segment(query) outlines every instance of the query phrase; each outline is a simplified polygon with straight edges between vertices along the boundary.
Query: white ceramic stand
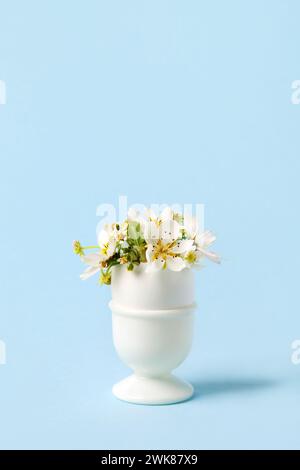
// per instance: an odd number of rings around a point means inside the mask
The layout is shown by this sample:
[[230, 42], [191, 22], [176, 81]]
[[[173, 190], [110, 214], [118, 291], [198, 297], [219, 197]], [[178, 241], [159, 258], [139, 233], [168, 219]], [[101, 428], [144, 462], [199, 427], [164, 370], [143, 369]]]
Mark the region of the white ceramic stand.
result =
[[133, 374], [113, 386], [113, 394], [118, 398], [124, 401], [138, 404], [153, 405], [162, 405], [180, 402], [189, 399], [193, 394], [193, 387], [188, 383], [176, 377], [172, 374], [168, 376], [155, 378], [149, 377], [143, 377]]
[[179, 366], [187, 356], [191, 347], [193, 331], [193, 314], [195, 309], [194, 296], [194, 281], [193, 272], [186, 269], [177, 273], [165, 270], [153, 273], [145, 273], [142, 265], [130, 272], [124, 267], [117, 267], [113, 269], [112, 278], [112, 300], [109, 305], [112, 311], [114, 345], [120, 357], [124, 363], [134, 370], [134, 374], [116, 384], [113, 388], [113, 394], [118, 398], [125, 401], [138, 404], [157, 405], [169, 404], [184, 401], [191, 397], [193, 393], [193, 386], [171, 374], [172, 370]]

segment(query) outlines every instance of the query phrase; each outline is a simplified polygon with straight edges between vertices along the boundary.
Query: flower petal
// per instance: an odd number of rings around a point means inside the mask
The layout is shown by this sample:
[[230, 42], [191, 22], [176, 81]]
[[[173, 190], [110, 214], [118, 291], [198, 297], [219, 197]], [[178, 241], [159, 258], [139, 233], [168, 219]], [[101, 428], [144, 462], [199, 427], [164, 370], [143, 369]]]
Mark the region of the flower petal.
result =
[[178, 239], [180, 235], [180, 227], [179, 223], [173, 220], [166, 220], [161, 223], [161, 224], [159, 228], [160, 230], [160, 238], [166, 243], [174, 241]]
[[143, 218], [141, 212], [132, 207], [130, 208], [129, 209], [127, 215], [127, 220], [133, 222], [140, 222]]
[[101, 230], [98, 235], [98, 243], [100, 246], [106, 244], [109, 240], [109, 234], [107, 230]]
[[177, 256], [175, 257], [167, 257], [166, 264], [167, 264], [167, 268], [172, 271], [176, 271], [177, 272], [182, 270], [186, 267], [186, 263], [185, 262], [181, 257]]
[[[114, 235], [115, 229], [115, 224], [111, 223], [113, 224], [105, 224], [102, 231], [107, 233], [107, 239], [108, 238], [112, 237]], [[105, 239], [106, 235], [101, 235], [101, 237], [103, 236], [104, 241], [105, 243]], [[100, 233], [99, 232], [99, 236], [100, 238]]]
[[173, 220], [173, 216], [174, 214], [173, 210], [169, 207], [166, 207], [161, 213], [159, 218], [160, 218], [161, 221], [172, 220]]
[[155, 221], [157, 220], [157, 216], [153, 209], [151, 208], [147, 208], [145, 212], [145, 216], [148, 221]]
[[90, 254], [82, 256], [81, 259], [83, 262], [91, 266], [99, 266], [99, 264], [102, 259], [100, 254], [98, 253], [90, 253]]
[[185, 240], [178, 240], [172, 250], [175, 253], [182, 253], [192, 251], [194, 251], [196, 248], [193, 240], [183, 239]]
[[219, 264], [221, 263], [221, 260], [220, 256], [213, 252], [210, 252], [200, 248], [198, 248], [198, 251], [212, 261]]
[[114, 240], [110, 240], [109, 244], [108, 245], [107, 253], [106, 258], [110, 258], [114, 254], [116, 247], [116, 241]]
[[206, 231], [196, 235], [195, 240], [196, 245], [200, 246], [201, 247], [207, 247], [211, 244], [216, 240], [216, 236], [210, 231]]
[[82, 280], [86, 280], [87, 279], [99, 271], [100, 271], [100, 267], [98, 266], [99, 267], [93, 266], [89, 266], [80, 276], [80, 277]]
[[196, 217], [194, 217], [190, 214], [185, 214], [184, 217], [184, 228], [188, 235], [192, 237], [197, 233], [198, 227], [198, 221]]
[[154, 250], [154, 248], [152, 244], [149, 244], [147, 248], [145, 256], [146, 256], [146, 260], [149, 262], [152, 262], [152, 257]]
[[160, 232], [159, 228], [155, 222], [151, 221], [146, 221], [143, 228], [144, 230], [144, 237], [146, 241], [147, 241], [151, 244], [153, 241], [157, 241], [158, 240], [160, 236]]

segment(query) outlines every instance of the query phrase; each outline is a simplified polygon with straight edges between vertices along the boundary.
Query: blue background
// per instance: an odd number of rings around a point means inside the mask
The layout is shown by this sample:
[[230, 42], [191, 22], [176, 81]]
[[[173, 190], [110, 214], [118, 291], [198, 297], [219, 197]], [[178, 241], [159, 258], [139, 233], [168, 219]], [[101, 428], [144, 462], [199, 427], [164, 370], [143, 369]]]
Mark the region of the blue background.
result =
[[[300, 106], [291, 104], [291, 83], [299, 77], [300, 5], [298, 0], [204, 1], [23, 1], [0, 1], [0, 78], [7, 83], [7, 104], [0, 107], [1, 208], [0, 337], [7, 345], [7, 364], [0, 367], [0, 448], [178, 448], [300, 448], [300, 367], [291, 363], [291, 341], [300, 337], [299, 302], [299, 136]], [[193, 351], [177, 373], [195, 384], [196, 398], [186, 403], [164, 407], [135, 406], [117, 401], [111, 394], [111, 385], [129, 373], [118, 359], [111, 343], [110, 289], [97, 287], [95, 278], [83, 284], [78, 277], [83, 267], [71, 250], [72, 239], [95, 243], [96, 207], [103, 202], [116, 204], [120, 195], [127, 195], [129, 203], [205, 203], [205, 224], [219, 236], [215, 249], [225, 257], [222, 266], [210, 265], [197, 275], [197, 298], [199, 306]]]

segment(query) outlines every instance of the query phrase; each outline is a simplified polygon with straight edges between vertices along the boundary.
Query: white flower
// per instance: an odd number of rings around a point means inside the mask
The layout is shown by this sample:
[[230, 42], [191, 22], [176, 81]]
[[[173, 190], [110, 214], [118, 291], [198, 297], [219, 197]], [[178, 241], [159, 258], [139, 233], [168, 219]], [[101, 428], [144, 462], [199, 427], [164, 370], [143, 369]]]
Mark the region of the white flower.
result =
[[117, 223], [107, 224], [104, 227], [104, 231], [108, 233], [108, 238], [113, 239], [117, 242], [120, 241], [126, 240], [127, 236], [128, 222], [124, 221], [126, 222], [121, 223]]
[[148, 208], [150, 209], [146, 209], [145, 213], [145, 217], [144, 217], [148, 222], [150, 221], [158, 223], [159, 222], [159, 218], [156, 214], [152, 208]]
[[144, 213], [142, 213], [132, 208], [129, 209], [127, 218], [129, 222], [139, 222], [143, 230], [148, 229], [150, 223], [159, 227], [163, 222], [175, 219], [175, 215], [173, 211], [170, 207], [166, 207], [158, 216], [152, 208], [146, 209]]
[[160, 214], [159, 218], [162, 222], [167, 221], [173, 220], [174, 218], [174, 212], [170, 207], [166, 207]]
[[197, 234], [199, 229], [198, 227], [198, 223], [197, 218], [189, 214], [186, 214], [184, 217], [184, 224], [182, 228], [184, 229], [185, 233], [188, 238], [194, 239]]
[[160, 239], [161, 239], [167, 242], [173, 242], [179, 238], [181, 234], [180, 231], [180, 226], [177, 221], [171, 220], [167, 220], [163, 221], [156, 219], [157, 220], [152, 220], [145, 222], [143, 229], [144, 229], [144, 237], [147, 242], [151, 243]]
[[116, 243], [115, 234], [113, 230], [106, 230], [104, 229], [99, 232], [98, 238], [98, 242], [100, 249], [100, 254], [102, 257], [102, 261], [104, 261], [110, 258], [115, 252], [116, 247]]
[[84, 263], [88, 264], [89, 266], [80, 276], [81, 279], [84, 280], [88, 279], [91, 276], [95, 274], [100, 271], [101, 267], [102, 258], [100, 254], [101, 253], [94, 253], [84, 256], [82, 256], [81, 259]]
[[81, 256], [81, 260], [89, 266], [80, 276], [81, 280], [85, 280], [96, 273], [99, 272], [103, 265], [108, 259], [114, 255], [116, 248], [116, 241], [113, 236], [113, 232], [107, 226], [107, 230], [100, 230], [98, 237], [98, 244], [100, 249], [99, 252], [93, 253], [87, 255]]
[[185, 215], [184, 220], [184, 232], [186, 236], [194, 241], [195, 246], [195, 250], [193, 253], [189, 253], [185, 256], [188, 265], [196, 264], [205, 257], [216, 263], [220, 263], [220, 257], [216, 253], [206, 250], [216, 239], [215, 235], [210, 231], [206, 231], [199, 233], [199, 227], [198, 223], [197, 218], [190, 215]]
[[146, 257], [148, 264], [146, 271], [154, 271], [167, 268], [173, 271], [180, 271], [186, 267], [186, 264], [182, 256], [188, 251], [193, 250], [193, 240], [183, 240], [178, 239], [180, 235], [180, 225], [175, 220], [167, 220], [158, 225], [152, 221], [148, 223], [144, 234], [147, 244]]
[[205, 257], [206, 257], [212, 261], [218, 263], [222, 262], [221, 261], [220, 256], [215, 253], [207, 250], [208, 247], [216, 240], [216, 236], [210, 231], [206, 231], [199, 234], [198, 232], [196, 235], [194, 241], [196, 247], [196, 251], [198, 258], [199, 259]]
[[155, 224], [159, 225], [163, 222], [173, 220], [174, 218], [174, 211], [169, 207], [165, 207], [159, 215], [157, 216], [153, 209], [147, 209], [146, 212], [145, 216], [147, 221], [151, 221], [157, 223]]

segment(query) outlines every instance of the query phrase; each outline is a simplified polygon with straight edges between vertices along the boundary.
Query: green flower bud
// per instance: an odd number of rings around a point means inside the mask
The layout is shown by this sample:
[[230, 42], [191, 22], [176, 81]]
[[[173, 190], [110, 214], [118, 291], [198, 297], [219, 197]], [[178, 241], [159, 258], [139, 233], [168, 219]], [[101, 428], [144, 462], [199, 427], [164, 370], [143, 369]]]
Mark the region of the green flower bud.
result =
[[73, 241], [73, 251], [76, 255], [80, 255], [80, 256], [84, 254], [83, 248], [82, 247], [79, 241], [78, 240], [74, 240], [76, 241]]
[[111, 274], [108, 270], [107, 272], [102, 271], [100, 277], [100, 284], [110, 285], [111, 283]]

